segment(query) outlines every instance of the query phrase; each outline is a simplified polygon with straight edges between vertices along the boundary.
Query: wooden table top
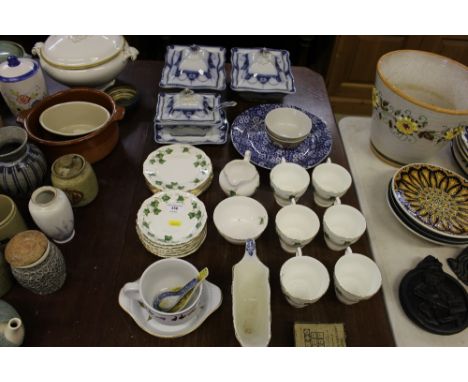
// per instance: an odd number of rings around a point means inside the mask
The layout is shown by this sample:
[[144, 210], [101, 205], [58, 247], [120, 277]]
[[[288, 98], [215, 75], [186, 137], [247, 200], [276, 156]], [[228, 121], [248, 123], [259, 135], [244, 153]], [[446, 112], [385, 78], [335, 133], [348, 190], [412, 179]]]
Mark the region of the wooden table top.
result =
[[[240, 156], [230, 142], [220, 146], [200, 146], [212, 160], [214, 171], [214, 183], [199, 197], [205, 204], [209, 216], [207, 239], [197, 252], [185, 258], [199, 269], [207, 266], [210, 271], [209, 280], [221, 288], [223, 299], [221, 306], [195, 331], [181, 338], [165, 339], [154, 337], [144, 332], [118, 304], [118, 294], [124, 284], [138, 279], [144, 270], [158, 258], [146, 251], [137, 236], [135, 229], [136, 214], [142, 202], [151, 195], [142, 176], [142, 164], [149, 153], [159, 147], [153, 140], [153, 122], [162, 63], [154, 61], [138, 61], [127, 66], [118, 79], [133, 85], [140, 91], [140, 102], [136, 109], [129, 112], [120, 124], [121, 139], [111, 155], [94, 165], [100, 188], [98, 198], [88, 206], [74, 210], [76, 235], [70, 243], [60, 246], [66, 260], [68, 276], [64, 287], [56, 293], [45, 296], [38, 296], [16, 285], [3, 298], [18, 310], [25, 324], [26, 331], [25, 346], [238, 346], [232, 322], [232, 300], [231, 296], [232, 268], [244, 255], [244, 247], [230, 244], [219, 235], [213, 223], [212, 214], [215, 207], [225, 197], [217, 181], [219, 173], [227, 162]], [[260, 259], [270, 270], [272, 333], [270, 346], [294, 346], [294, 322], [327, 323], [344, 323], [347, 346], [393, 346], [394, 342], [381, 291], [371, 299], [351, 306], [340, 303], [335, 296], [332, 281], [327, 292], [318, 302], [303, 309], [295, 309], [287, 303], [281, 291], [279, 279], [280, 266], [291, 256], [281, 249], [274, 225], [274, 218], [280, 207], [275, 203], [269, 183], [269, 171], [258, 167], [262, 183], [253, 197], [264, 205], [269, 214], [269, 225], [257, 242], [257, 251]], [[301, 107], [320, 117], [329, 127], [333, 135], [332, 161], [348, 166], [322, 77], [308, 68], [294, 66], [293, 73], [296, 82], [297, 92], [284, 98], [283, 103]], [[341, 254], [331, 251], [325, 246], [322, 227], [315, 239], [303, 249], [303, 253], [319, 259], [333, 275], [333, 266]], [[241, 112], [257, 103], [245, 102], [229, 89], [223, 93], [223, 100], [237, 99], [238, 106], [227, 110], [230, 123]], [[312, 208], [322, 221], [324, 209], [314, 205], [311, 187], [299, 202]], [[371, 254], [367, 236], [365, 235], [352, 247], [355, 252]], [[341, 199], [344, 203], [359, 207], [355, 192], [353, 188]], [[18, 201], [19, 208], [30, 227], [34, 227], [27, 210], [27, 201]], [[61, 87], [52, 81], [49, 89], [51, 93]]]

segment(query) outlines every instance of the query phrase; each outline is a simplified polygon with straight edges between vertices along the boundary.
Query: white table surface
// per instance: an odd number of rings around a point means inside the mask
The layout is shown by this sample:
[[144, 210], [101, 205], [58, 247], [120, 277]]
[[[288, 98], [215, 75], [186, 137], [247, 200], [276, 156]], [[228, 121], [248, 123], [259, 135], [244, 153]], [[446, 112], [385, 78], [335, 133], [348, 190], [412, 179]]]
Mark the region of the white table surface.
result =
[[[377, 158], [370, 148], [370, 133], [371, 119], [366, 117], [345, 117], [339, 123], [339, 128], [351, 170], [358, 197], [362, 211], [366, 218], [371, 246], [374, 258], [382, 273], [383, 282], [382, 286], [388, 314], [397, 346], [468, 346], [468, 329], [456, 334], [447, 336], [432, 334], [420, 328], [406, 316], [399, 302], [398, 291], [400, 281], [407, 272], [412, 269], [427, 255], [434, 255], [443, 265], [444, 271], [455, 277], [446, 260], [459, 254], [463, 248], [446, 247], [433, 244], [420, 238], [406, 229], [394, 216], [387, 205], [386, 196], [387, 187], [392, 176], [397, 169]], [[453, 170], [457, 173], [461, 172], [451, 155], [449, 144], [442, 151], [428, 162]]]

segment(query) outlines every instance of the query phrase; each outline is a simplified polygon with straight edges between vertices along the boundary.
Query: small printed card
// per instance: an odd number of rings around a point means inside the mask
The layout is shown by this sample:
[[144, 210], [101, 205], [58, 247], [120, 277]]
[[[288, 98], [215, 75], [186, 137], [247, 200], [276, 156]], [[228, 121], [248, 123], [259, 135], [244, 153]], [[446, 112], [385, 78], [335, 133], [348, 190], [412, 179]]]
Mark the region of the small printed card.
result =
[[346, 347], [344, 326], [342, 323], [328, 324], [297, 323], [296, 323], [294, 324], [295, 346], [298, 347]]

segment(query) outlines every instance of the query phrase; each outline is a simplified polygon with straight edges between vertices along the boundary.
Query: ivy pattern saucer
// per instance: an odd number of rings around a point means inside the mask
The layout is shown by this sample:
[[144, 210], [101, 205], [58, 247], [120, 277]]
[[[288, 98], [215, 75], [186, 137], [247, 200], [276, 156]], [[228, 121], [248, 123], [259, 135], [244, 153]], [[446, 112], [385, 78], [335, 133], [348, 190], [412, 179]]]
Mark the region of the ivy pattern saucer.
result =
[[[238, 115], [232, 124], [231, 133], [231, 140], [236, 150], [243, 156], [247, 150], [251, 151], [251, 162], [256, 165], [267, 169], [271, 169], [280, 162], [283, 157], [288, 162], [296, 163], [307, 169], [314, 167], [323, 161], [330, 154], [332, 146], [332, 137], [330, 131], [322, 120], [309, 112], [294, 106], [287, 106], [279, 104], [262, 104], [251, 108]], [[300, 145], [291, 149], [284, 149], [280, 148], [271, 142], [267, 134], [264, 120], [269, 111], [280, 107], [291, 107], [299, 110], [305, 113], [312, 120], [312, 131]]]
[[199, 235], [202, 231], [207, 221], [207, 213], [203, 202], [191, 193], [180, 191], [171, 191], [167, 190], [155, 194], [143, 202], [137, 214], [137, 226], [144, 236], [156, 244], [171, 245], [186, 243]]
[[190, 145], [177, 144], [167, 146], [163, 146], [149, 154], [143, 165], [143, 173], [147, 182], [152, 189], [165, 190], [177, 190], [191, 192], [198, 189], [208, 181], [213, 174], [213, 170], [211, 161], [204, 151]]
[[[174, 325], [165, 325], [151, 318], [147, 312], [139, 298], [138, 292], [132, 291], [125, 291], [125, 286], [120, 291], [118, 300], [121, 307], [126, 313], [130, 315], [137, 325], [143, 330], [151, 335], [162, 338], [175, 338], [184, 336], [196, 330], [212, 313], [218, 309], [222, 302], [222, 294], [220, 288], [205, 279], [204, 286], [200, 300], [198, 311], [191, 320]], [[138, 280], [129, 284], [139, 284]]]
[[235, 91], [241, 91], [265, 93], [278, 93], [291, 94], [296, 92], [294, 81], [291, 70], [291, 65], [289, 57], [289, 52], [285, 50], [281, 50], [262, 48], [233, 48], [231, 51], [231, 60], [232, 64], [231, 81], [230, 88]]
[[226, 86], [225, 69], [224, 70], [225, 58], [225, 48], [221, 47], [211, 47], [194, 45], [190, 46], [174, 45], [169, 45], [166, 52], [165, 61], [160, 83], [160, 87], [165, 88], [180, 88], [201, 89], [224, 90]]

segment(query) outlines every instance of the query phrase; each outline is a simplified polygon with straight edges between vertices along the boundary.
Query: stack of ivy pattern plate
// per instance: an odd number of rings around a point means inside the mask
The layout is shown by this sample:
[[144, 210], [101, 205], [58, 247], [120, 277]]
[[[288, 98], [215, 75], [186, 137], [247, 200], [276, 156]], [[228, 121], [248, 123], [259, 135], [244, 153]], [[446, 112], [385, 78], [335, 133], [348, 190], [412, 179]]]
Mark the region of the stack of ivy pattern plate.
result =
[[187, 256], [195, 252], [203, 243], [206, 237], [207, 230], [206, 226], [207, 222], [207, 213], [204, 204], [197, 197], [190, 193], [182, 191], [168, 191], [170, 190], [157, 193], [144, 201], [141, 206], [137, 214], [136, 228], [139, 239], [148, 251], [160, 257], [182, 257]]
[[143, 165], [143, 172], [147, 184], [151, 191], [155, 193], [164, 190], [175, 190], [189, 192], [195, 195], [199, 195], [209, 187], [213, 178], [213, 170], [210, 158], [201, 150], [191, 145], [176, 144], [161, 147], [148, 156]]

